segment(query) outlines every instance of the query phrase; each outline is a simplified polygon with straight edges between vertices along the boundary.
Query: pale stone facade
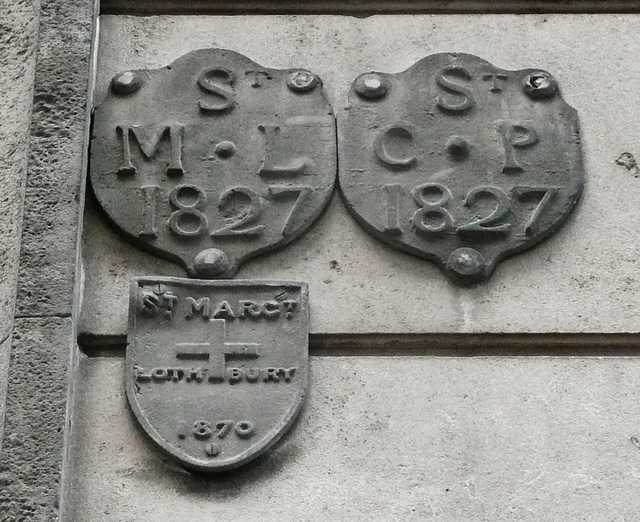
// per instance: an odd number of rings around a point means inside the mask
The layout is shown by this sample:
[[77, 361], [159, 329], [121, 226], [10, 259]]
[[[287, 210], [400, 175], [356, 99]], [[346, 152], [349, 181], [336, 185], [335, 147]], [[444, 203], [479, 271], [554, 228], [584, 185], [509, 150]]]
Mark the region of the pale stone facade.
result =
[[[101, 16], [98, 31], [89, 2], [43, 2], [39, 4], [10, 3], [6, 13], [12, 37], [3, 40], [2, 117], [0, 148], [8, 159], [2, 166], [6, 211], [0, 218], [0, 244], [3, 252], [0, 411], [7, 414], [0, 438], [0, 520], [140, 521], [221, 520], [635, 520], [640, 507], [634, 496], [640, 475], [638, 331], [639, 277], [637, 256], [640, 179], [616, 161], [623, 153], [638, 154], [640, 68], [634, 54], [640, 21], [637, 14], [380, 15], [367, 18], [320, 15]], [[98, 104], [112, 76], [120, 70], [163, 66], [195, 48], [229, 47], [270, 68], [305, 67], [321, 75], [340, 124], [350, 84], [358, 74], [372, 70], [400, 72], [428, 54], [446, 51], [472, 52], [505, 69], [539, 67], [556, 74], [565, 99], [580, 113], [586, 181], [584, 197], [563, 229], [544, 243], [501, 264], [488, 283], [469, 289], [456, 288], [431, 264], [396, 251], [371, 238], [351, 218], [337, 193], [317, 224], [290, 246], [245, 264], [237, 277], [306, 280], [310, 287], [311, 323], [310, 393], [306, 407], [289, 434], [264, 456], [236, 472], [210, 477], [192, 475], [167, 459], [138, 427], [124, 396], [124, 355], [128, 281], [135, 275], [185, 276], [181, 268], [135, 249], [103, 221], [90, 197], [84, 206], [87, 135], [95, 69], [95, 99]]]

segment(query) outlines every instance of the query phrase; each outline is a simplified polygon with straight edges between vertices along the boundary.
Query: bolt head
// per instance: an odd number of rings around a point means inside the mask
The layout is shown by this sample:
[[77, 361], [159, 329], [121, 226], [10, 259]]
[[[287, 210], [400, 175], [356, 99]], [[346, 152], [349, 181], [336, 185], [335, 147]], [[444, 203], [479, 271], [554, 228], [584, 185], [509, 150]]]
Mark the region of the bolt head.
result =
[[197, 276], [203, 279], [213, 279], [217, 277], [223, 276], [228, 272], [230, 267], [228, 257], [222, 250], [211, 248], [202, 251], [196, 255], [194, 263], [194, 270]]
[[287, 87], [294, 92], [303, 93], [313, 90], [319, 83], [318, 77], [309, 71], [301, 69], [291, 72], [287, 80]]
[[449, 139], [446, 145], [447, 150], [451, 156], [455, 159], [462, 159], [466, 158], [469, 154], [471, 147], [471, 143], [467, 138], [460, 136], [454, 136]]
[[126, 71], [116, 74], [111, 81], [111, 90], [118, 94], [130, 94], [139, 90], [142, 85], [142, 80], [139, 74], [133, 71]]
[[363, 98], [372, 100], [375, 99], [379, 99], [383, 97], [387, 94], [389, 87], [389, 82], [385, 77], [377, 73], [366, 73], [361, 75], [355, 80], [354, 85], [355, 90], [358, 95]]
[[213, 457], [217, 456], [219, 453], [219, 448], [217, 444], [210, 442], [206, 444], [205, 448], [205, 452], [208, 456]]
[[542, 71], [534, 72], [526, 76], [523, 82], [523, 87], [525, 94], [534, 99], [545, 99], [553, 97], [557, 93], [558, 87], [557, 82], [553, 76], [546, 72]]
[[215, 154], [221, 158], [228, 158], [234, 155], [236, 151], [236, 147], [234, 143], [230, 141], [221, 141], [215, 146], [214, 150]]
[[153, 292], [157, 295], [161, 295], [165, 293], [166, 291], [167, 290], [165, 285], [160, 283], [153, 286]]
[[471, 283], [482, 279], [486, 268], [486, 261], [483, 255], [478, 251], [472, 248], [464, 247], [455, 250], [450, 256], [446, 265], [447, 269], [464, 282]]
[[283, 300], [287, 299], [288, 295], [287, 291], [283, 288], [279, 289], [277, 289], [274, 294], [274, 298], [279, 301], [283, 301]]

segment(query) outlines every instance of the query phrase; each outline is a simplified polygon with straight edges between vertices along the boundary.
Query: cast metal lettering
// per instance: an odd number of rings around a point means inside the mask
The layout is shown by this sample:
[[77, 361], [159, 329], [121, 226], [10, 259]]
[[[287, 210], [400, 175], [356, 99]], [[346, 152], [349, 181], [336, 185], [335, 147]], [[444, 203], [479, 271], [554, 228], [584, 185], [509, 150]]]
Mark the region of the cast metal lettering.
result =
[[[482, 199], [495, 202], [493, 208], [487, 206], [486, 214], [466, 223], [453, 216], [447, 208], [455, 197], [447, 186], [437, 183], [426, 183], [411, 189], [410, 194], [418, 208], [413, 214], [410, 220], [415, 232], [419, 234], [439, 234], [444, 233], [461, 234], [492, 233], [509, 234], [513, 227], [512, 219], [514, 202], [520, 202], [537, 200], [536, 207], [519, 215], [514, 215], [524, 226], [524, 230], [516, 233], [531, 235], [535, 227], [545, 210], [559, 191], [559, 187], [547, 186], [538, 187], [516, 186], [511, 190], [511, 196], [498, 187], [482, 186], [471, 189], [461, 200], [461, 206], [472, 208], [477, 200]], [[401, 226], [400, 210], [402, 198], [408, 196], [401, 184], [384, 185], [387, 199], [387, 224], [384, 231], [390, 234], [401, 234], [405, 232]]]
[[251, 79], [251, 86], [254, 88], [258, 88], [262, 87], [264, 83], [274, 78], [266, 71], [264, 70], [252, 70], [250, 71], [246, 71], [245, 75]]
[[283, 126], [270, 124], [264, 124], [257, 127], [264, 136], [264, 155], [259, 173], [266, 178], [285, 178], [308, 174], [313, 166], [312, 158], [298, 154], [292, 154], [292, 150], [287, 145], [288, 137], [318, 123], [323, 124], [324, 118], [311, 115], [303, 115], [285, 121]]
[[212, 219], [216, 228], [211, 231], [211, 225], [207, 215], [208, 198], [204, 190], [194, 184], [183, 184], [174, 187], [166, 197], [158, 185], [143, 186], [138, 190], [143, 203], [138, 236], [149, 238], [158, 238], [157, 217], [159, 210], [166, 203], [162, 201], [163, 197], [173, 210], [165, 224], [173, 234], [187, 240], [201, 236], [208, 232], [212, 237], [253, 236], [263, 234], [266, 229], [263, 210], [265, 201], [274, 201], [290, 211], [284, 216], [279, 233], [282, 237], [295, 236], [305, 219], [305, 215], [316, 196], [314, 187], [301, 185], [273, 185], [268, 187], [264, 196], [247, 187], [235, 186], [228, 189], [221, 194], [217, 204], [217, 212]]
[[156, 221], [155, 217], [156, 213], [156, 200], [157, 194], [160, 189], [159, 185], [148, 185], [142, 187], [139, 189], [143, 200], [142, 225], [138, 234], [138, 236], [144, 236], [152, 239], [157, 237], [156, 225]]
[[[189, 296], [184, 299], [185, 319], [191, 319], [198, 316], [205, 320], [214, 319], [254, 319], [263, 318], [272, 319], [282, 317], [289, 319], [293, 318], [294, 314], [299, 311], [299, 302], [293, 299], [258, 301], [250, 299], [242, 299], [235, 301], [229, 301], [223, 300], [218, 302], [212, 301], [208, 297], [196, 298]], [[172, 306], [179, 308], [183, 306], [176, 296]]]
[[161, 316], [170, 320], [173, 316], [174, 308], [178, 298], [173, 292], [167, 290], [164, 285], [160, 284], [142, 288], [136, 298], [136, 312], [144, 316]]
[[224, 215], [226, 219], [229, 223], [217, 230], [212, 232], [210, 236], [245, 236], [258, 235], [263, 233], [265, 226], [260, 224], [256, 224], [260, 219], [262, 215], [262, 198], [258, 193], [247, 187], [241, 187], [237, 186], [229, 189], [222, 193], [219, 200], [218, 205], [219, 212]]
[[472, 79], [471, 73], [464, 67], [455, 65], [445, 67], [437, 74], [436, 79], [437, 84], [444, 90], [454, 94], [460, 101], [449, 101], [449, 97], [441, 94], [437, 99], [437, 106], [442, 110], [455, 113], [465, 111], [475, 106], [476, 102], [473, 93], [469, 88], [458, 83], [454, 82], [452, 78], [458, 78], [468, 81]]
[[162, 126], [154, 132], [150, 132], [141, 125], [117, 125], [116, 129], [121, 140], [122, 154], [122, 162], [116, 173], [123, 175], [134, 175], [137, 171], [132, 161], [132, 153], [131, 148], [132, 142], [136, 143], [143, 157], [148, 160], [154, 159], [164, 138], [169, 136], [170, 148], [170, 160], [165, 172], [170, 175], [181, 175], [185, 173], [182, 164], [182, 137], [184, 126], [179, 123], [173, 123]]
[[313, 195], [313, 187], [307, 186], [290, 186], [285, 185], [281, 186], [270, 186], [268, 190], [270, 195], [275, 199], [285, 200], [290, 198], [294, 201], [290, 211], [285, 220], [281, 232], [283, 237], [294, 236], [296, 230], [304, 219], [304, 210], [309, 208]]
[[[403, 146], [398, 143], [403, 143], [409, 147], [413, 144], [414, 138], [413, 131], [408, 125], [397, 124], [384, 129], [376, 138], [374, 142], [374, 151], [379, 160], [391, 168], [408, 168], [414, 165], [417, 160], [416, 156], [410, 152], [403, 150]], [[386, 141], [394, 141], [396, 148], [400, 150], [400, 153], [390, 153], [386, 145]]]
[[136, 417], [145, 431], [167, 452], [188, 467], [204, 471], [223, 471], [240, 465], [267, 448], [284, 433], [299, 411], [306, 391], [307, 379], [308, 313], [306, 284], [284, 281], [212, 281], [171, 278], [137, 278], [132, 282], [127, 352], [126, 383], [127, 397]]
[[[206, 217], [201, 211], [205, 207], [207, 199], [206, 193], [197, 186], [190, 184], [185, 184], [174, 188], [169, 194], [169, 200], [171, 205], [175, 210], [170, 216], [168, 222], [169, 227], [175, 235], [188, 237], [201, 235], [208, 229], [208, 222]], [[188, 196], [191, 200], [188, 203], [184, 201]], [[191, 226], [184, 224], [185, 220], [189, 222]]]
[[503, 172], [519, 172], [525, 170], [517, 163], [515, 155], [515, 149], [529, 147], [539, 141], [538, 134], [534, 127], [525, 123], [519, 123], [505, 122], [500, 125], [499, 131], [502, 138], [505, 154], [505, 160], [503, 168]]
[[337, 166], [335, 119], [318, 77], [306, 69], [276, 70], [262, 67], [243, 56], [223, 49], [205, 49], [187, 54], [168, 66], [157, 70], [131, 71], [114, 75], [106, 99], [96, 108], [92, 134], [90, 172], [91, 183], [99, 204], [125, 237], [153, 253], [181, 263], [190, 276], [201, 278], [231, 278], [241, 263], [254, 255], [281, 247], [302, 234], [321, 213], [331, 197]]
[[200, 110], [204, 112], [216, 112], [229, 110], [235, 106], [236, 102], [235, 93], [232, 86], [235, 80], [235, 76], [231, 71], [220, 68], [207, 68], [200, 73], [198, 77], [198, 84], [201, 89], [217, 98], [218, 102], [214, 103], [208, 100], [201, 99], [198, 103]]
[[561, 97], [556, 80], [548, 72], [536, 70], [506, 71], [470, 54], [444, 53], [426, 57], [407, 70], [397, 74], [366, 72], [354, 80], [341, 128], [340, 151], [340, 187], [348, 208], [369, 231], [388, 244], [438, 263], [447, 276], [460, 285], [476, 284], [487, 279], [502, 258], [529, 248], [551, 234], [563, 224], [580, 197], [583, 183], [581, 154], [577, 114]]

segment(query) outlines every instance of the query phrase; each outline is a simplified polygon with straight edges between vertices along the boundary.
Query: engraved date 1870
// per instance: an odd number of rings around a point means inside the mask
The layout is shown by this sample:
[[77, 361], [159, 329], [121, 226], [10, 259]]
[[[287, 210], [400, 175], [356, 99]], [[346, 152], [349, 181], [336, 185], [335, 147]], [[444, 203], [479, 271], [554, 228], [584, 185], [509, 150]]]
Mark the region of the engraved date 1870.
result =
[[191, 436], [197, 440], [202, 441], [206, 441], [204, 452], [210, 457], [216, 457], [220, 452], [220, 446], [215, 442], [209, 440], [213, 438], [216, 441], [220, 441], [228, 436], [234, 436], [240, 439], [245, 440], [251, 438], [255, 433], [254, 423], [246, 420], [241, 421], [227, 420], [212, 422], [205, 420], [198, 420], [191, 424], [182, 420], [176, 423], [176, 431], [178, 439], [184, 440]]

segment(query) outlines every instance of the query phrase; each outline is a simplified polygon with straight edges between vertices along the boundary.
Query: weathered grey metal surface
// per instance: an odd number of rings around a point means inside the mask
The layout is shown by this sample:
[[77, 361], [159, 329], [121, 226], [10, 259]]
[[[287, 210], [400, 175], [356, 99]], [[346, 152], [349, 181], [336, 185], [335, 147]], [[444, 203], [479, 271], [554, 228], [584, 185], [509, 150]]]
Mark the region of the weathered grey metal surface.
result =
[[334, 114], [317, 76], [303, 69], [276, 70], [265, 68], [234, 52], [220, 49], [193, 51], [160, 70], [125, 71], [114, 76], [106, 100], [96, 109], [91, 148], [90, 180], [98, 200], [110, 219], [136, 244], [181, 263], [191, 275], [204, 278], [231, 277], [242, 260], [288, 243], [306, 230], [319, 215], [331, 196], [336, 173], [336, 143]]
[[288, 281], [209, 281], [174, 278], [137, 278], [131, 283], [130, 320], [126, 361], [126, 389], [130, 405], [143, 428], [165, 451], [189, 468], [206, 472], [224, 471], [241, 465], [265, 451], [280, 438], [297, 417], [306, 395], [309, 325], [306, 284]]
[[404, 72], [395, 75], [375, 72], [363, 74], [356, 79], [349, 95], [349, 105], [340, 134], [340, 186], [348, 207], [366, 229], [390, 245], [436, 262], [453, 281], [463, 285], [476, 283], [489, 277], [500, 259], [534, 245], [555, 231], [566, 219], [580, 196], [583, 184], [582, 163], [577, 114], [561, 97], [556, 81], [549, 73], [535, 69], [506, 71], [470, 54], [444, 53], [426, 57]]

